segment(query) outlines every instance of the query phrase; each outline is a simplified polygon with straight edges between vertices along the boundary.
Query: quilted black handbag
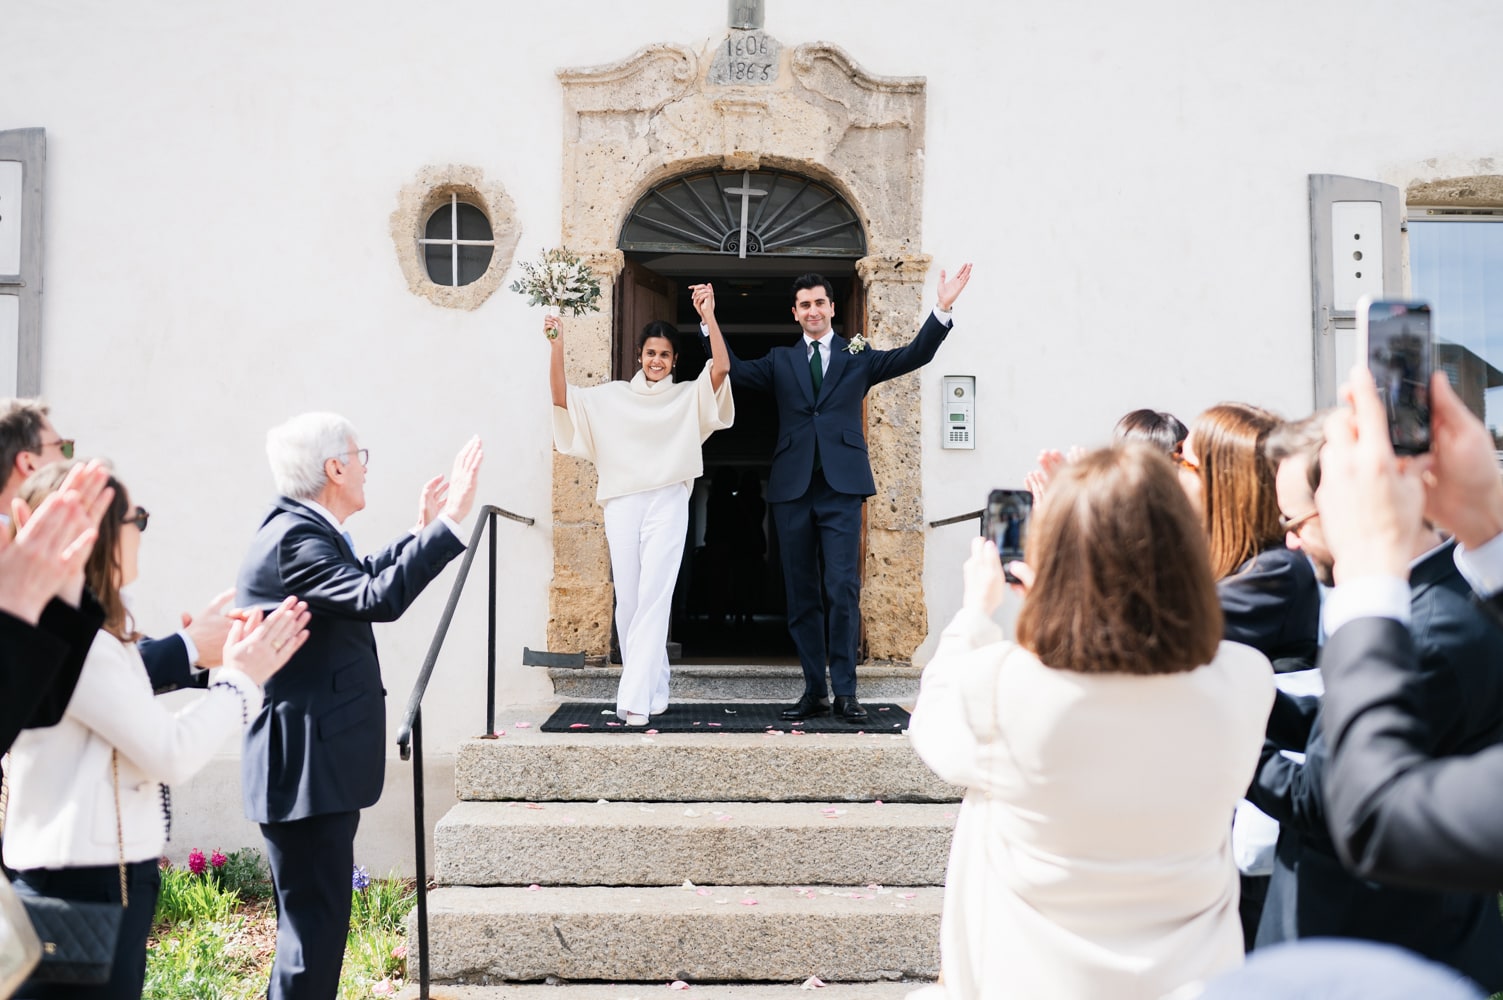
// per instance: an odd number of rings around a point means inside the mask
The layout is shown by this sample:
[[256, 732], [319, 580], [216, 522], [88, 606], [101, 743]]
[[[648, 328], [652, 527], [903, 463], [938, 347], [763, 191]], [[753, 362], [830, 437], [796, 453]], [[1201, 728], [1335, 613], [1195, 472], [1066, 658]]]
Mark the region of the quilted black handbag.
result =
[[114, 961], [122, 917], [128, 904], [128, 892], [119, 801], [118, 751], [112, 753], [112, 771], [114, 776], [121, 903], [81, 901], [41, 895], [18, 894], [42, 946], [41, 959], [28, 980], [33, 983], [102, 984], [109, 980]]

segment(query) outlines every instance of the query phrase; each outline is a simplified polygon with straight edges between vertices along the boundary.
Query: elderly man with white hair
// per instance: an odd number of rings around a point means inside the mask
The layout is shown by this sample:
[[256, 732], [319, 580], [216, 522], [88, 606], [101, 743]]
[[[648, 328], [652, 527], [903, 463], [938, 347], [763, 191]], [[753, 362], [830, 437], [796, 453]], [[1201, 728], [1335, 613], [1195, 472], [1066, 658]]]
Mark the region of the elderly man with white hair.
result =
[[237, 578], [237, 605], [269, 609], [294, 592], [307, 602], [311, 616], [308, 641], [265, 688], [265, 703], [247, 731], [242, 762], [243, 797], [247, 816], [262, 826], [279, 909], [276, 954], [267, 995], [273, 1000], [328, 1000], [336, 995], [351, 905], [350, 875], [360, 810], [377, 802], [384, 785], [386, 697], [371, 622], [396, 620], [451, 559], [464, 550], [459, 524], [472, 510], [483, 452], [479, 438], [472, 438], [457, 455], [449, 481], [437, 476], [422, 487], [416, 528], [378, 552], [361, 560], [341, 525], [365, 506], [366, 452], [348, 421], [332, 413], [307, 413], [269, 431], [267, 451], [278, 492], [251, 545]]

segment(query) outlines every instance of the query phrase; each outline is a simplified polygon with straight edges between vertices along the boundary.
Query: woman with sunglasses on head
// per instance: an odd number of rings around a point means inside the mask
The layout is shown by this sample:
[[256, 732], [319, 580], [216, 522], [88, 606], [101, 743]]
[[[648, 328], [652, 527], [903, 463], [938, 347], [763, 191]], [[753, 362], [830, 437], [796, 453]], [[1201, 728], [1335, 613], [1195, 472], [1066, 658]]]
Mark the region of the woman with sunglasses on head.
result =
[[679, 357], [676, 328], [670, 323], [654, 320], [643, 329], [639, 347], [639, 369], [632, 379], [587, 387], [570, 386], [566, 380], [562, 323], [556, 315], [544, 319], [552, 341], [550, 369], [554, 442], [558, 452], [593, 462], [598, 475], [597, 501], [602, 505], [616, 598], [615, 619], [623, 663], [615, 712], [627, 725], [640, 726], [667, 708], [669, 694], [668, 625], [688, 527], [688, 503], [694, 480], [703, 475], [702, 443], [716, 430], [732, 426], [734, 407], [729, 380], [729, 354], [715, 318], [712, 286], [690, 285], [693, 305], [710, 333], [711, 357], [694, 381], [674, 382], [673, 373]]
[[[16, 996], [28, 998], [87, 998], [91, 1000], [138, 1000], [143, 990], [146, 945], [159, 889], [158, 861], [171, 832], [170, 784], [192, 777], [224, 745], [226, 736], [253, 719], [261, 703], [261, 686], [286, 663], [306, 638], [307, 606], [292, 596], [263, 620], [260, 611], [232, 624], [221, 667], [204, 696], [174, 713], [157, 701], [135, 643], [136, 631], [121, 591], [137, 578], [139, 545], [150, 518], [113, 476], [107, 484], [114, 491], [86, 563], [83, 582], [104, 611], [104, 622], [90, 647], [71, 700], [58, 725], [22, 732], [11, 749], [4, 857], [20, 893], [122, 905], [123, 911], [110, 980], [102, 985], [29, 983]], [[34, 509], [63, 486], [71, 465], [57, 462], [34, 473], [21, 487], [21, 499]]]

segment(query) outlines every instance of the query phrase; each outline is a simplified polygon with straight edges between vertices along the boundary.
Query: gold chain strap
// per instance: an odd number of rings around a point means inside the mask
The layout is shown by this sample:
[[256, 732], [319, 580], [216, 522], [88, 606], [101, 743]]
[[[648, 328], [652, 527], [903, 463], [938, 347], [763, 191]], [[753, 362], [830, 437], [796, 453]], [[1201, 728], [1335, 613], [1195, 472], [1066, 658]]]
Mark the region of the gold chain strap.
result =
[[118, 750], [112, 750], [112, 770], [114, 790], [114, 797], [116, 808], [117, 843], [119, 858], [118, 866], [122, 905], [123, 909], [128, 907], [128, 891], [126, 867], [123, 843], [123, 828], [119, 787]]

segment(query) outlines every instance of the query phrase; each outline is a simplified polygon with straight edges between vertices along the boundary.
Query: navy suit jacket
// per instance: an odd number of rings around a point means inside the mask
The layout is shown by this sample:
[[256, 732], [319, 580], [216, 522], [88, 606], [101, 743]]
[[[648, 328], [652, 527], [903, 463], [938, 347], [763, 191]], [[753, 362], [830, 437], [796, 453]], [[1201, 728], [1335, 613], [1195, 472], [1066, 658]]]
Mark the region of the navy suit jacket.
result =
[[237, 603], [240, 607], [270, 609], [292, 593], [307, 602], [311, 615], [308, 640], [283, 669], [266, 684], [264, 706], [246, 733], [242, 765], [243, 798], [247, 817], [256, 822], [284, 822], [321, 814], [359, 810], [376, 802], [383, 788], [385, 759], [385, 695], [371, 622], [395, 621], [464, 545], [445, 524], [435, 519], [418, 535], [406, 534], [382, 551], [358, 560], [340, 533], [324, 518], [296, 501], [279, 497], [259, 528], [237, 578]]
[[[1274, 872], [1257, 939], [1258, 946], [1314, 936], [1356, 937], [1397, 944], [1454, 967], [1491, 991], [1503, 988], [1503, 923], [1494, 894], [1411, 889], [1380, 885], [1347, 871], [1339, 859], [1328, 828], [1322, 780], [1329, 756], [1317, 702], [1281, 695], [1248, 799], [1281, 822]], [[1503, 736], [1503, 637], [1470, 601], [1468, 587], [1453, 563], [1453, 543], [1432, 552], [1411, 571], [1411, 629], [1418, 659], [1405, 685], [1428, 730], [1432, 751], [1444, 755], [1469, 754], [1497, 744]], [[1303, 766], [1279, 754], [1279, 747], [1306, 752]], [[1308, 740], [1286, 738], [1299, 732], [1294, 716], [1307, 718]]]
[[816, 439], [824, 477], [834, 491], [867, 497], [875, 492], [862, 421], [862, 403], [871, 386], [916, 370], [931, 360], [951, 330], [931, 313], [911, 343], [893, 350], [866, 349], [853, 354], [848, 351], [849, 342], [831, 332], [824, 340], [832, 352], [817, 400], [814, 395], [807, 352], [802, 336], [794, 345], [774, 348], [763, 357], [744, 362], [731, 353], [730, 377], [734, 388], [767, 391], [775, 396], [780, 426], [772, 457], [766, 500], [773, 503], [796, 500], [807, 491], [813, 474]]
[[[1322, 655], [1322, 672], [1326, 680], [1323, 727], [1329, 750], [1323, 783], [1329, 829], [1343, 862], [1361, 874], [1398, 883], [1497, 891], [1503, 884], [1503, 743], [1463, 756], [1441, 756], [1434, 751], [1435, 732], [1425, 708], [1424, 694], [1415, 681], [1420, 661], [1411, 632], [1393, 619], [1374, 617], [1350, 621], [1329, 638]], [[1490, 664], [1495, 671], [1503, 667], [1503, 659], [1494, 656]]]
[[1317, 579], [1307, 557], [1280, 544], [1258, 553], [1216, 584], [1224, 619], [1224, 639], [1255, 647], [1272, 661], [1277, 672], [1308, 669], [1314, 666], [1318, 645], [1320, 604]]
[[61, 720], [78, 681], [88, 651], [105, 615], [93, 596], [86, 591], [77, 609], [56, 598], [48, 603], [35, 626], [0, 611], [0, 755], [7, 751], [22, 729], [54, 726]]

